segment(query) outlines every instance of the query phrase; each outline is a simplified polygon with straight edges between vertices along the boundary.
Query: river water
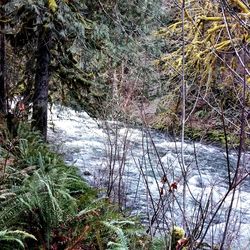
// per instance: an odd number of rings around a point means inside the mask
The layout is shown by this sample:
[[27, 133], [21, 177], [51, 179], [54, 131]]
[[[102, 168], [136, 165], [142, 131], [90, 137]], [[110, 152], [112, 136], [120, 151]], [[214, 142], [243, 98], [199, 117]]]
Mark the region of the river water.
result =
[[[146, 225], [151, 224], [150, 230], [152, 234], [166, 231], [173, 224], [181, 226], [189, 225], [191, 231], [204, 220], [204, 226], [199, 239], [208, 228], [205, 240], [209, 244], [221, 242], [225, 229], [229, 208], [232, 202], [232, 210], [227, 229], [226, 246], [230, 245], [232, 249], [250, 249], [250, 184], [249, 177], [245, 179], [235, 192], [228, 192], [228, 167], [233, 174], [237, 163], [237, 151], [230, 153], [228, 166], [225, 151], [221, 148], [199, 143], [186, 142], [184, 145], [165, 134], [150, 130], [146, 128], [136, 128], [114, 121], [98, 121], [91, 118], [84, 112], [76, 112], [68, 108], [54, 106], [50, 114], [49, 131], [48, 136], [50, 141], [64, 157], [66, 163], [77, 166], [83, 176], [91, 185], [100, 188], [102, 194], [119, 203], [128, 214], [140, 216], [142, 222]], [[240, 163], [239, 176], [243, 178], [250, 169], [248, 161], [250, 154], [243, 154]]]

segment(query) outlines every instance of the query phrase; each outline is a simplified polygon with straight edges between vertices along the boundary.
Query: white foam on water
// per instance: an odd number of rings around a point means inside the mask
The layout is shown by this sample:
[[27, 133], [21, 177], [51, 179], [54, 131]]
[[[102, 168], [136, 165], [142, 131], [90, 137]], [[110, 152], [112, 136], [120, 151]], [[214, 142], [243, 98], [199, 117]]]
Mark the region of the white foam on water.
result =
[[[168, 137], [159, 133], [152, 133], [154, 146], [151, 142], [151, 138], [147, 137], [147, 133], [137, 128], [133, 129], [120, 122], [98, 121], [92, 118], [85, 112], [76, 112], [69, 108], [54, 106], [49, 117], [49, 129], [48, 136], [50, 141], [61, 148], [67, 162], [76, 165], [83, 174], [88, 172], [88, 176], [84, 176], [90, 183], [100, 185], [106, 181], [109, 167], [114, 167], [114, 177], [118, 176], [119, 169], [123, 169], [123, 178], [128, 207], [134, 209], [133, 214], [139, 214], [145, 219], [147, 211], [153, 205], [146, 202], [150, 202], [149, 195], [151, 195], [156, 206], [161, 196], [158, 187], [163, 187], [166, 194], [169, 188], [165, 183], [164, 187], [161, 180], [165, 173], [170, 183], [177, 181], [177, 190], [173, 190], [176, 197], [182, 203], [183, 189], [183, 178], [181, 168], [181, 142], [170, 141]], [[188, 187], [187, 192], [187, 217], [195, 212], [194, 206], [200, 201], [204, 206], [208, 200], [213, 214], [226, 193], [228, 188], [227, 179], [227, 169], [225, 152], [220, 148], [195, 142], [195, 153], [193, 143], [185, 143], [183, 146], [185, 167], [188, 171], [187, 176]], [[248, 186], [236, 191], [233, 206], [233, 211], [229, 226], [241, 224], [237, 236], [237, 240], [242, 240], [242, 246], [249, 244], [250, 235], [250, 191]], [[232, 190], [225, 200], [213, 224], [213, 229], [219, 240], [225, 227], [225, 220], [232, 198]], [[166, 216], [170, 216], [170, 200], [166, 196], [164, 211], [160, 211]], [[230, 159], [232, 166], [237, 162], [237, 154], [231, 154]], [[182, 214], [177, 208], [175, 212], [176, 219]], [[159, 222], [163, 228], [165, 223]], [[250, 159], [249, 154], [244, 157]], [[158, 152], [155, 152], [155, 146]]]

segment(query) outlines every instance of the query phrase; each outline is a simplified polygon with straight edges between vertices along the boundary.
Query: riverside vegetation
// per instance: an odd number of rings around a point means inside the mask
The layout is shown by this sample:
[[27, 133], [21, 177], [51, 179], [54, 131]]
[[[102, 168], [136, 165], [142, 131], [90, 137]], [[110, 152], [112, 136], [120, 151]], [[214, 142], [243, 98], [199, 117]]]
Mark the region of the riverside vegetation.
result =
[[104, 197], [100, 197], [98, 190], [90, 187], [80, 176], [77, 169], [72, 166], [66, 166], [60, 156], [52, 151], [43, 141], [38, 132], [31, 132], [30, 125], [21, 122], [19, 126], [17, 135], [14, 139], [2, 123], [1, 127], [0, 168], [1, 173], [0, 178], [0, 249], [6, 250], [15, 249], [50, 249], [54, 250], [61, 249], [73, 250], [82, 249], [161, 249], [171, 243], [174, 250], [178, 240], [184, 237], [183, 229], [174, 228], [172, 236], [167, 242], [163, 239], [149, 237], [139, 222], [139, 218], [126, 217], [122, 214], [117, 206]]
[[[216, 0], [189, 1], [133, 0], [76, 1], [62, 0], [0, 0], [0, 116], [1, 120], [0, 175], [0, 249], [40, 249], [145, 249], [184, 248], [185, 243], [189, 249], [201, 247], [227, 199], [232, 201], [224, 214], [226, 219], [222, 236], [217, 243], [211, 235], [211, 247], [222, 249], [231, 245], [233, 238], [229, 228], [237, 193], [249, 178], [250, 172], [246, 157], [249, 144], [249, 81], [250, 77], [249, 28], [250, 9], [249, 1], [235, 0], [222, 1]], [[144, 233], [136, 219], [124, 217], [121, 207], [117, 207], [86, 184], [75, 168], [66, 166], [61, 158], [46, 145], [47, 135], [47, 111], [49, 102], [63, 104], [79, 110], [84, 110], [93, 117], [133, 123], [139, 121], [143, 128], [152, 127], [169, 131], [181, 138], [181, 150], [177, 156], [181, 171], [178, 181], [183, 187], [183, 195], [179, 201], [170, 186], [175, 182], [176, 174], [168, 175], [156, 151], [162, 170], [162, 183], [167, 192], [165, 197], [159, 189], [159, 199], [152, 222], [160, 210], [164, 211], [163, 198], [173, 207], [177, 202], [186, 234], [180, 229], [182, 241], [175, 241], [176, 218], [172, 218], [164, 239], [157, 239]], [[207, 197], [205, 186], [201, 196], [194, 196], [189, 187], [188, 173], [192, 170], [185, 160], [184, 140], [187, 136], [201, 140], [219, 141], [224, 148], [227, 161], [225, 179], [226, 189], [218, 203], [213, 204], [213, 185]], [[187, 220], [186, 193], [191, 194], [197, 207], [192, 218]], [[230, 160], [230, 149], [234, 150], [237, 160], [235, 165]], [[194, 162], [198, 158], [194, 152]]]
[[117, 207], [104, 198], [98, 198], [98, 191], [91, 188], [88, 185], [78, 174], [77, 168], [66, 166], [61, 158], [50, 150], [48, 146], [44, 144], [38, 133], [30, 131], [27, 125], [21, 124], [18, 133], [18, 137], [11, 139], [5, 135], [1, 135], [2, 146], [1, 147], [1, 164], [0, 223], [1, 227], [0, 238], [0, 249], [7, 249], [102, 249], [135, 248], [143, 234], [135, 220], [131, 218], [126, 218], [119, 214]]

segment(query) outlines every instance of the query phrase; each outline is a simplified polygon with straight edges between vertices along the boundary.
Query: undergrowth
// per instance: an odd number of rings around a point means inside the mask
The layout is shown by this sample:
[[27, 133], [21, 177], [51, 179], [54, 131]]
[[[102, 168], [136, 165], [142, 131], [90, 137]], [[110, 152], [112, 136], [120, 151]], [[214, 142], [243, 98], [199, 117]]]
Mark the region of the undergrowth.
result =
[[0, 150], [0, 249], [65, 249], [69, 250], [84, 249], [148, 249], [142, 240], [148, 238], [143, 233], [136, 220], [132, 218], [125, 218], [122, 214], [118, 212], [118, 208], [107, 199], [98, 197], [98, 191], [91, 188], [79, 175], [77, 169], [71, 166], [66, 166], [61, 158], [48, 147], [41, 139], [37, 132], [32, 132], [27, 124], [20, 124], [17, 138], [11, 139], [7, 137], [1, 139], [3, 143]]
[[51, 150], [49, 146], [42, 141], [39, 133], [32, 131], [28, 124], [20, 124], [17, 137], [13, 138], [2, 127], [0, 137], [1, 141], [0, 152], [0, 250], [25, 249], [77, 250], [98, 249], [102, 250], [157, 249], [168, 248], [169, 244], [173, 245], [171, 249], [176, 248], [166, 237], [153, 239], [145, 233], [145, 229], [139, 222], [138, 218], [127, 217], [121, 213], [118, 206], [105, 197], [100, 197], [98, 190], [92, 188], [82, 179], [75, 167], [66, 165], [60, 156]]

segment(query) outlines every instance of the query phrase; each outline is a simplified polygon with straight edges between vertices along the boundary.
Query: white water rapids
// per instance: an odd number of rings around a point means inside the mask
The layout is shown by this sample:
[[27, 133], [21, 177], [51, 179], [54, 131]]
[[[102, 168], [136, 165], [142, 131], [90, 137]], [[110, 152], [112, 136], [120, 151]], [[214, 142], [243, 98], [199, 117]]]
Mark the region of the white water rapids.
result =
[[[233, 198], [232, 210], [227, 229], [226, 243], [234, 249], [250, 249], [250, 180], [246, 177], [233, 196], [232, 191], [223, 199], [228, 189], [228, 171], [225, 150], [199, 143], [185, 143], [184, 150], [185, 170], [187, 170], [186, 181], [186, 189], [183, 189], [184, 178], [182, 172], [180, 156], [181, 148], [180, 142], [176, 142], [165, 134], [141, 128], [133, 128], [119, 122], [97, 121], [91, 118], [84, 112], [76, 112], [70, 109], [56, 106], [51, 111], [49, 126], [49, 141], [58, 148], [59, 152], [62, 152], [66, 163], [77, 166], [83, 176], [90, 184], [101, 188], [110, 187], [110, 195], [133, 215], [139, 215], [145, 224], [153, 220], [153, 226], [161, 230], [174, 223], [180, 225], [184, 224], [195, 225], [197, 218], [203, 213], [205, 218], [203, 233], [210, 220], [213, 219], [205, 239], [208, 243], [213, 242], [219, 243], [223, 236], [230, 204]], [[250, 169], [248, 161], [250, 154], [245, 154], [242, 158], [239, 176], [244, 176]], [[233, 172], [237, 162], [237, 152], [231, 152], [229, 158], [231, 171]], [[170, 184], [176, 182], [177, 188], [170, 192], [168, 184], [163, 185], [161, 179], [167, 177]], [[153, 215], [157, 214], [155, 221]], [[186, 197], [184, 202], [182, 196]]]

